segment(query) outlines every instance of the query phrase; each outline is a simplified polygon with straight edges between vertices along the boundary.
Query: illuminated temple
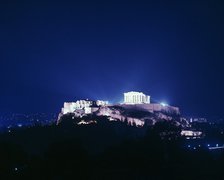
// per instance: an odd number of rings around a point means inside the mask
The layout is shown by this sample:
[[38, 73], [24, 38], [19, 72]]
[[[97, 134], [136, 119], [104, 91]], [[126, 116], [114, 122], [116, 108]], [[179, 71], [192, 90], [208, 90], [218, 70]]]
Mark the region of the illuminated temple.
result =
[[150, 96], [143, 94], [145, 93], [132, 91], [130, 92], [124, 93], [124, 104], [150, 104]]

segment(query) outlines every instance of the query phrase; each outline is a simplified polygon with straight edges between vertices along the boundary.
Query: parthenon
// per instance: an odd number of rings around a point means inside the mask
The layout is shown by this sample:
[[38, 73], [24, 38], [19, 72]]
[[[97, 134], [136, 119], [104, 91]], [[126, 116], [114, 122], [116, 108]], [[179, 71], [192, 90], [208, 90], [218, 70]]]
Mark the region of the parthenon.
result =
[[130, 92], [124, 93], [124, 104], [149, 104], [150, 102], [150, 96], [146, 95], [145, 94], [141, 92], [136, 92], [132, 91]]

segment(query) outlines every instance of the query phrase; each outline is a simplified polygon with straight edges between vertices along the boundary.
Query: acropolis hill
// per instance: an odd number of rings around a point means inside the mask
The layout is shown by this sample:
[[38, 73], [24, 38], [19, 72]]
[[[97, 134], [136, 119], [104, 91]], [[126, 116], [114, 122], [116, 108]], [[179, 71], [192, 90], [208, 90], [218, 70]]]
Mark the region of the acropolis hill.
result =
[[[152, 125], [159, 120], [178, 120], [180, 117], [180, 112], [178, 107], [174, 107], [163, 103], [150, 103], [150, 96], [143, 94], [145, 93], [132, 91], [130, 92], [124, 93], [124, 102], [120, 104], [109, 104], [108, 101], [96, 100], [79, 100], [75, 102], [65, 102], [58, 119], [58, 124], [65, 116], [70, 116], [74, 119], [75, 118], [80, 118], [80, 124], [87, 124], [96, 122], [95, 118], [102, 116], [107, 117], [111, 121], [118, 121], [127, 122], [127, 124], [136, 126], [141, 127], [144, 125]], [[95, 116], [91, 121], [87, 121], [83, 120], [88, 116]]]

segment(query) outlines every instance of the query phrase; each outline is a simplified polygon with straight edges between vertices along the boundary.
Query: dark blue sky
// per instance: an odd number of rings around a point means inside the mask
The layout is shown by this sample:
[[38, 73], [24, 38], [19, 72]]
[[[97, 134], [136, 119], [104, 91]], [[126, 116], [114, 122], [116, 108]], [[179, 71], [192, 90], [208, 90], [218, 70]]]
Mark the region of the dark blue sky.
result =
[[224, 86], [224, 51], [224, 2], [212, 0], [172, 1], [160, 1], [156, 0], [144, 2], [138, 1], [105, 1], [55, 2], [46, 0], [45, 2], [26, 1], [0, 1], [0, 80], [1, 84], [0, 93], [0, 112], [58, 112], [65, 101], [71, 101], [82, 98], [103, 99], [115, 102], [121, 101], [123, 97], [122, 92], [131, 90], [142, 91], [152, 96], [154, 100], [165, 101], [172, 105], [179, 106], [185, 115], [214, 116], [223, 116]]

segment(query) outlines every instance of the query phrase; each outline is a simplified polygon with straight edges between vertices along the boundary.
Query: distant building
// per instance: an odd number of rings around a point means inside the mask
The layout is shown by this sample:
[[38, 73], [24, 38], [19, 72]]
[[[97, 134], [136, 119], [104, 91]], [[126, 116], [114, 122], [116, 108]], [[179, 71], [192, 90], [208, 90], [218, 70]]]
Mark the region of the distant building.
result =
[[146, 95], [145, 94], [141, 92], [136, 92], [132, 91], [130, 92], [124, 93], [124, 104], [150, 104], [150, 96]]
[[200, 131], [186, 130], [182, 130], [181, 132], [181, 136], [184, 136], [188, 139], [192, 139], [199, 138], [204, 134]]
[[206, 123], [207, 121], [207, 119], [205, 118], [195, 118], [191, 117], [189, 118], [189, 117], [185, 119], [190, 123], [195, 123], [193, 122], [202, 123]]
[[205, 123], [207, 122], [207, 119], [205, 118], [194, 118], [192, 119], [191, 117], [191, 122]]

